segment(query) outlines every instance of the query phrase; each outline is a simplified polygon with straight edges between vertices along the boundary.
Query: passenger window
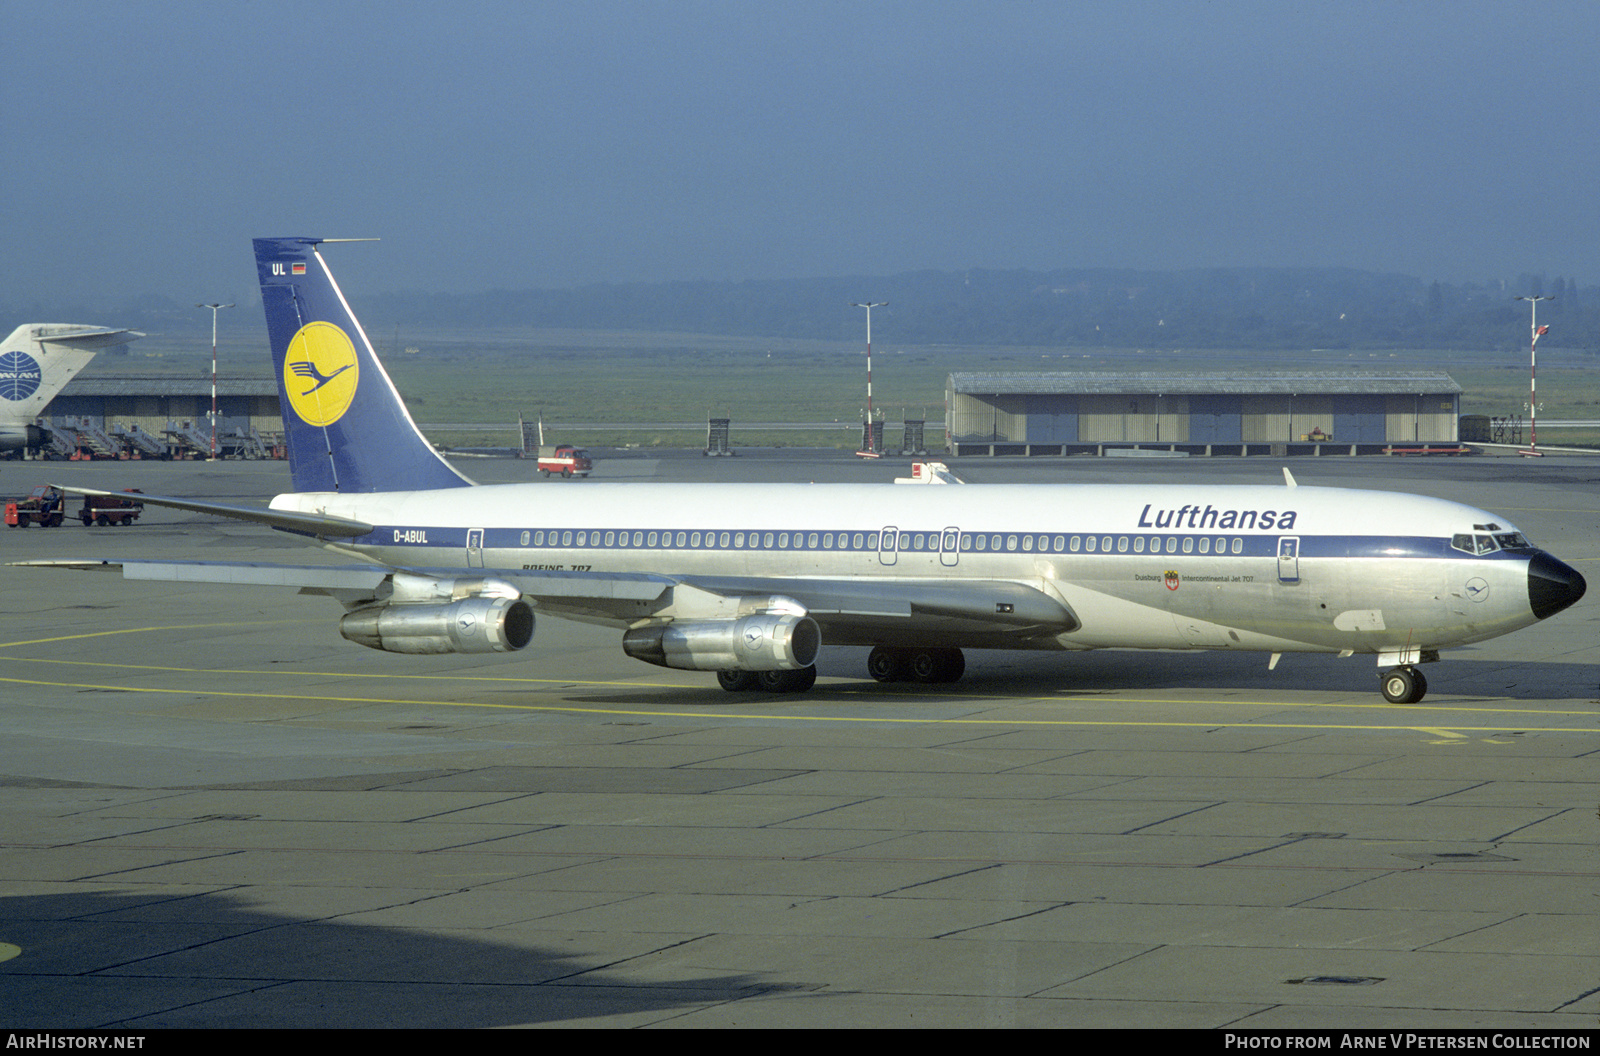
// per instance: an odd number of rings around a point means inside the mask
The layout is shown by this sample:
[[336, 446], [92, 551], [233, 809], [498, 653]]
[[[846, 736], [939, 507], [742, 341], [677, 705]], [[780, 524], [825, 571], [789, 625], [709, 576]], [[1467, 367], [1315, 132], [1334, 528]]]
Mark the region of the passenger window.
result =
[[1231, 552], [1234, 554], [1238, 554], [1242, 553], [1242, 538], [1234, 538], [1231, 545]]
[[1086, 538], [1085, 545], [1086, 552], [1093, 554], [1096, 550], [1097, 539], [1091, 536]]
[[1054, 537], [1053, 546], [1055, 552], [1063, 552], [1065, 549], [1065, 537], [1058, 535]]
[[1145, 543], [1144, 537], [1134, 537], [1133, 542], [1134, 553], [1144, 553]]
[[571, 546], [573, 534], [571, 531], [567, 531], [562, 534], [561, 546]]
[[634, 531], [632, 539], [632, 545], [635, 547], [639, 547], [643, 545], [643, 533], [639, 531]]
[[763, 547], [769, 549], [773, 548], [774, 544], [774, 533], [770, 532], [766, 532], [763, 538]]
[[1018, 537], [1015, 535], [1009, 535], [1006, 539], [1006, 547], [1007, 551], [1014, 551], [1017, 549], [1018, 541]]
[[1119, 537], [1117, 541], [1117, 549], [1120, 554], [1128, 550], [1129, 541], [1127, 537]]
[[530, 541], [530, 531], [522, 531], [520, 539], [521, 546], [528, 546]]
[[604, 545], [611, 548], [614, 544], [615, 538], [615, 531], [607, 531], [605, 534]]
[[1182, 551], [1187, 554], [1193, 552], [1194, 545], [1194, 541], [1193, 537], [1184, 537], [1182, 541]]
[[1165, 553], [1172, 553], [1176, 552], [1177, 544], [1177, 537], [1168, 537], [1165, 541]]
[[1028, 535], [1023, 537], [1022, 542], [1024, 551], [1031, 551], [1033, 548], [1034, 536]]
[[778, 534], [777, 546], [781, 549], [788, 549], [789, 537], [787, 532]]
[[1107, 536], [1102, 538], [1101, 543], [1101, 547], [1102, 551], [1107, 552], [1111, 551], [1112, 543], [1111, 537]]
[[[818, 546], [819, 538], [818, 534], [813, 532], [808, 535], [807, 540], [807, 548], [815, 550]], [[831, 536], [829, 536], [829, 545], [831, 545]]]
[[1209, 553], [1210, 547], [1210, 539], [1207, 537], [1201, 537], [1199, 540], [1199, 552], [1203, 554]]
[[1070, 552], [1077, 553], [1080, 549], [1080, 537], [1076, 536], [1071, 536], [1069, 543]]

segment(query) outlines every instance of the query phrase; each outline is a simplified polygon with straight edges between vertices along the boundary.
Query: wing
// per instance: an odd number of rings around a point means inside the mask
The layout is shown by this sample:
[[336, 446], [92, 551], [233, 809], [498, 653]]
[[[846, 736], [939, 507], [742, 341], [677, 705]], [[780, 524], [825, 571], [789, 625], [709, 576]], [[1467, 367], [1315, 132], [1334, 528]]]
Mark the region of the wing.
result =
[[440, 598], [489, 591], [483, 584], [507, 584], [539, 610], [564, 618], [622, 628], [689, 620], [728, 620], [744, 612], [799, 608], [816, 621], [830, 644], [955, 644], [973, 647], [1016, 647], [1077, 630], [1081, 622], [1062, 601], [1028, 584], [1001, 580], [932, 580], [672, 577], [655, 574], [413, 567], [397, 568], [379, 565], [295, 565], [177, 561], [54, 561], [15, 562], [18, 566], [82, 570], [121, 570], [125, 579], [288, 587], [336, 598], [349, 610], [389, 602], [395, 595], [395, 576], [433, 583]]

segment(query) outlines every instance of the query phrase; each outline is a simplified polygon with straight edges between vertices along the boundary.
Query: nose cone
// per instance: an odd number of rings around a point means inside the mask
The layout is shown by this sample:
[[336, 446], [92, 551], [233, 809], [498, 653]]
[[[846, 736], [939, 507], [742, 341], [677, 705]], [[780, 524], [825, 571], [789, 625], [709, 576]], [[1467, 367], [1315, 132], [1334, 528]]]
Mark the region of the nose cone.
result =
[[1580, 573], [1541, 550], [1532, 557], [1528, 569], [1528, 588], [1530, 609], [1538, 619], [1545, 619], [1569, 607], [1581, 599], [1586, 590], [1586, 582]]

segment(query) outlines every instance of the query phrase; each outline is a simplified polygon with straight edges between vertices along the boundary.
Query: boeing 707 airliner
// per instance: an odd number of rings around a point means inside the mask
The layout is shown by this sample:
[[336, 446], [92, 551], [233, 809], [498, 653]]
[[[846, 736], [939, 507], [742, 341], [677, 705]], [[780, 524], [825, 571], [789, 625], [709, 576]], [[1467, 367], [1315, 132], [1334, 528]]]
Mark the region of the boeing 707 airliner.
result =
[[1383, 697], [1393, 702], [1418, 702], [1427, 690], [1419, 667], [1441, 651], [1525, 628], [1576, 603], [1587, 589], [1580, 573], [1538, 548], [1502, 516], [1458, 503], [1402, 494], [1293, 486], [1208, 486], [1196, 484], [906, 486], [902, 485], [604, 484], [559, 489], [529, 484], [478, 486], [460, 474], [421, 435], [327, 266], [320, 238], [269, 238], [254, 243], [295, 488], [257, 510], [145, 495], [142, 501], [265, 523], [368, 562], [336, 567], [126, 561], [126, 578], [293, 586], [340, 601], [342, 636], [372, 648], [404, 653], [511, 652], [530, 644], [537, 611], [616, 629], [627, 656], [670, 668], [715, 672], [725, 690], [801, 691], [812, 687], [823, 644], [869, 646], [868, 672], [879, 681], [954, 682], [964, 671], [963, 649], [1204, 649], [1375, 655]]

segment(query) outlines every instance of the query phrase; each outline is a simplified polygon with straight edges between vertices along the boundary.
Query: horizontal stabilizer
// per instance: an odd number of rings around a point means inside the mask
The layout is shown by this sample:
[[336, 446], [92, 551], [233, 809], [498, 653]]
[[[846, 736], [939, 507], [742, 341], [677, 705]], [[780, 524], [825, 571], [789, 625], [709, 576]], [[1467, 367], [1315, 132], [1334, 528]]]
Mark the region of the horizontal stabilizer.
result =
[[[258, 523], [290, 532], [324, 538], [351, 538], [369, 534], [374, 527], [364, 522], [318, 514], [253, 507], [241, 507], [154, 495], [137, 494], [137, 501], [146, 504]], [[68, 493], [90, 496], [128, 498], [130, 493], [106, 491], [62, 485], [55, 485]]]

